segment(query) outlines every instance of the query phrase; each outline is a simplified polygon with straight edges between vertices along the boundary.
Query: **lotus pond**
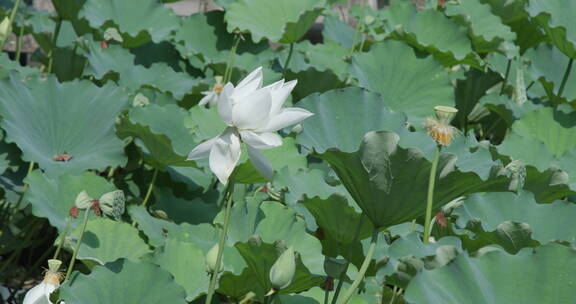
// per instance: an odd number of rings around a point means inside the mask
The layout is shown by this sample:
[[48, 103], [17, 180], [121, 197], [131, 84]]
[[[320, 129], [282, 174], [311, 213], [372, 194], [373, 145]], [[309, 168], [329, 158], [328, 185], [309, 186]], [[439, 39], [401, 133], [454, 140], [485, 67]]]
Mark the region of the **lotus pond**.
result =
[[377, 1], [309, 0], [232, 0], [196, 1], [201, 11], [182, 17], [170, 8], [172, 0], [51, 0], [55, 10], [38, 10], [27, 0], [0, 0], [0, 188], [0, 303], [49, 304], [182, 304], [186, 303], [335, 304], [559, 304], [576, 303], [576, 66], [576, 1], [566, 0], [399, 0]]

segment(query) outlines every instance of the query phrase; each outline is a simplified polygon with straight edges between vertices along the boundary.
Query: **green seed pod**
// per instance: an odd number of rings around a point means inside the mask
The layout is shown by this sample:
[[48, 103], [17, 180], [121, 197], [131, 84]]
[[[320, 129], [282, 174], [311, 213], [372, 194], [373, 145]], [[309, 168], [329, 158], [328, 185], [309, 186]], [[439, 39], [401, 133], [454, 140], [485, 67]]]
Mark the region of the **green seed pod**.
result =
[[99, 202], [101, 210], [107, 215], [112, 217], [118, 221], [125, 210], [125, 199], [124, 194], [122, 190], [117, 190], [115, 191], [109, 192], [101, 196]]
[[86, 191], [82, 190], [78, 195], [75, 200], [75, 205], [77, 208], [82, 210], [85, 209], [89, 208], [92, 204], [92, 202], [94, 199], [88, 195]]
[[278, 290], [284, 289], [290, 285], [295, 274], [296, 265], [295, 262], [295, 256], [294, 252], [293, 247], [290, 247], [282, 253], [271, 268], [269, 273], [269, 277], [273, 287]]
[[219, 244], [215, 244], [208, 252], [206, 255], [206, 270], [208, 273], [212, 273], [217, 269], [215, 268], [219, 268], [218, 271], [219, 273], [222, 269], [222, 261], [221, 259], [220, 267], [216, 267], [219, 248]]
[[328, 257], [326, 257], [324, 263], [324, 269], [327, 275], [333, 278], [339, 278], [341, 274], [345, 271], [346, 267], [346, 261], [347, 260]]
[[8, 16], [4, 18], [0, 24], [0, 41], [3, 41], [7, 39], [11, 32], [11, 22], [9, 17]]

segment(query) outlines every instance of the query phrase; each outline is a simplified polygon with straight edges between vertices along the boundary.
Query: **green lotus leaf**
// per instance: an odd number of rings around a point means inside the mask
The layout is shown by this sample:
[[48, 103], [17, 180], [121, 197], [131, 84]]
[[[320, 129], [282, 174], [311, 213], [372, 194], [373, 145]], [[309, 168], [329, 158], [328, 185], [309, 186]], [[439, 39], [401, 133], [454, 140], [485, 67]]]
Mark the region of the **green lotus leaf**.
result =
[[321, 170], [315, 169], [304, 169], [296, 170], [286, 167], [278, 172], [273, 182], [274, 185], [278, 190], [283, 189], [287, 190], [284, 195], [284, 199], [288, 204], [293, 205], [302, 200], [309, 198], [317, 197], [324, 200], [334, 194], [350, 199], [351, 198], [345, 188], [341, 185], [334, 186], [326, 183], [324, 174]]
[[[103, 265], [121, 258], [125, 258], [136, 262], [144, 255], [150, 252], [146, 243], [138, 236], [138, 230], [127, 223], [119, 222], [105, 218], [95, 218], [88, 222], [77, 257], [82, 260], [91, 260]], [[80, 227], [78, 226], [69, 236], [70, 239], [69, 248], [75, 248], [80, 234]]]
[[391, 112], [386, 108], [387, 102], [382, 96], [359, 88], [347, 88], [330, 91], [323, 94], [313, 94], [300, 101], [298, 105], [315, 114], [302, 122], [305, 131], [297, 136], [298, 143], [318, 153], [322, 153], [331, 148], [335, 147], [344, 152], [352, 152], [357, 150], [365, 133], [376, 130], [399, 130], [407, 120], [403, 114]]
[[[327, 72], [331, 71], [338, 79], [342, 81], [346, 80], [348, 72], [348, 64], [344, 61], [345, 57], [349, 55], [349, 50], [332, 41], [328, 41], [322, 44], [312, 44], [308, 41], [304, 41], [295, 45], [291, 60], [287, 68], [294, 73], [298, 73], [313, 68], [320, 72]], [[285, 62], [289, 52], [284, 52], [280, 58], [280, 62]], [[298, 86], [304, 86], [308, 83], [300, 81]], [[317, 82], [312, 84], [314, 87], [318, 86]]]
[[154, 193], [155, 193], [157, 203], [155, 204], [154, 209], [164, 211], [170, 220], [179, 223], [186, 222], [192, 224], [211, 223], [219, 211], [218, 205], [214, 202], [207, 202], [201, 197], [197, 197], [192, 200], [176, 196], [170, 188], [163, 187], [155, 189]]
[[128, 207], [128, 212], [133, 220], [138, 224], [138, 229], [142, 231], [146, 235], [148, 239], [148, 243], [153, 246], [157, 247], [164, 244], [166, 238], [164, 232], [168, 230], [175, 229], [176, 224], [159, 218], [154, 217], [147, 211], [146, 207], [139, 205], [132, 205]]
[[143, 149], [147, 162], [158, 168], [163, 168], [166, 166], [194, 166], [195, 162], [186, 161], [187, 154], [194, 148], [195, 144], [190, 131], [184, 125], [184, 121], [188, 115], [186, 111], [175, 105], [166, 105], [162, 106], [154, 104], [150, 104], [143, 107], [138, 107], [131, 109], [127, 116], [122, 118], [120, 123], [117, 127], [117, 133], [120, 138], [133, 137], [137, 139], [137, 144]]
[[[220, 11], [213, 11], [202, 14], [194, 14], [184, 19], [181, 26], [177, 30], [173, 38], [177, 43], [176, 48], [183, 57], [188, 58], [197, 55], [204, 64], [223, 63], [227, 62], [230, 50], [233, 46], [234, 42], [234, 35], [227, 32], [224, 20], [224, 12]], [[267, 46], [265, 42], [254, 44], [248, 39], [240, 40], [237, 52], [240, 54], [247, 52], [257, 52], [265, 50]], [[194, 40], [189, 38], [194, 36]]]
[[0, 79], [8, 77], [10, 75], [10, 71], [16, 70], [24, 77], [36, 75], [40, 72], [37, 69], [25, 66], [22, 66], [17, 62], [10, 59], [7, 53], [2, 52], [0, 55]]
[[533, 166], [526, 166], [526, 176], [524, 184], [524, 189], [528, 190], [534, 194], [537, 201], [543, 203], [554, 202], [552, 201], [563, 199], [569, 195], [576, 194], [576, 185], [568, 180], [566, 178], [567, 172], [554, 168], [549, 168], [541, 172]]
[[114, 72], [118, 74], [118, 82], [119, 86], [135, 91], [143, 87], [151, 87], [165, 93], [170, 92], [176, 99], [181, 99], [187, 94], [191, 92], [193, 87], [198, 84], [198, 80], [183, 72], [178, 72], [164, 62], [153, 63], [148, 67], [137, 64], [135, 55], [118, 45], [109, 44], [107, 48], [102, 48], [99, 42], [89, 39], [83, 39], [80, 44], [82, 47], [82, 55], [87, 58], [88, 64], [84, 74], [92, 75], [98, 79], [102, 79], [110, 72]]
[[124, 45], [128, 47], [133, 47], [141, 45], [151, 40], [157, 43], [167, 39], [171, 32], [177, 29], [179, 25], [179, 20], [174, 11], [153, 0], [144, 0], [135, 5], [129, 0], [87, 0], [79, 11], [78, 16], [87, 20], [92, 28], [100, 28], [110, 20], [117, 25], [120, 32], [123, 33]]
[[485, 94], [485, 93], [501, 80], [500, 76], [496, 73], [492, 72], [482, 72], [476, 69], [471, 69], [465, 73], [465, 79], [457, 80], [456, 83], [455, 95], [456, 99], [456, 107], [458, 111], [453, 121], [454, 124], [466, 130], [470, 120], [475, 120], [476, 118], [475, 112], [478, 107], [477, 105], [480, 100]]
[[[536, 168], [540, 171], [543, 171], [550, 167], [560, 168], [565, 171], [569, 175], [561, 179], [557, 179], [551, 185], [560, 184], [575, 183], [567, 177], [570, 176], [576, 176], [576, 166], [574, 162], [576, 143], [576, 112], [571, 111], [567, 112], [561, 109], [557, 110], [550, 108], [541, 108], [525, 114], [524, 117], [514, 123], [512, 127], [513, 132], [507, 136], [506, 140], [498, 147], [499, 153], [510, 156], [512, 159], [519, 160]], [[523, 147], [531, 147], [529, 150]]]
[[262, 295], [268, 292], [263, 290], [253, 272], [250, 268], [245, 268], [243, 272], [239, 275], [235, 275], [230, 272], [226, 272], [221, 275], [219, 281], [217, 292], [225, 295], [231, 300], [241, 301], [249, 292], [253, 292]]
[[287, 43], [293, 43], [297, 41], [307, 32], [323, 9], [325, 4], [325, 0], [278, 0], [273, 2], [265, 0], [240, 0], [233, 3], [227, 8], [225, 18], [228, 24], [228, 31], [232, 32], [236, 29], [243, 31], [249, 31], [252, 35], [253, 41], [257, 43], [263, 38], [276, 42]]
[[[237, 243], [235, 246], [238, 250], [254, 274], [263, 290], [272, 290], [272, 285], [269, 276], [270, 269], [282, 252], [282, 246], [266, 243], [256, 237], [245, 243]], [[302, 262], [303, 253], [296, 258], [296, 271], [291, 283], [288, 287], [279, 291], [282, 294], [287, 294], [301, 292], [310, 289], [311, 287], [318, 286], [325, 280], [325, 277], [311, 274]]]
[[446, 4], [446, 15], [452, 17], [460, 23], [467, 26], [476, 52], [481, 53], [487, 53], [497, 51], [505, 54], [509, 57], [518, 53], [517, 46], [513, 43], [516, 39], [516, 35], [508, 26], [503, 24], [501, 19], [492, 13], [490, 5], [477, 1], [464, 1], [456, 3], [450, 2]]
[[[256, 197], [249, 198], [245, 201], [236, 202], [233, 208], [230, 223], [230, 229], [228, 235], [231, 244], [235, 244], [239, 242], [246, 242], [251, 236], [255, 235], [262, 239], [263, 242], [270, 243], [281, 241], [288, 246], [293, 246], [295, 251], [301, 252], [302, 258], [302, 263], [313, 273], [318, 274], [323, 273], [323, 265], [324, 259], [321, 253], [321, 245], [318, 239], [307, 233], [304, 221], [291, 209], [277, 203], [271, 202], [262, 202], [261, 198]], [[214, 222], [222, 224], [223, 216], [221, 212]]]
[[[547, 44], [539, 44], [536, 48], [530, 49], [524, 55], [531, 63], [528, 69], [531, 77], [536, 80], [540, 80], [546, 92], [551, 100], [555, 102], [555, 97], [558, 93], [560, 87], [567, 67], [571, 59], [557, 49]], [[566, 84], [561, 97], [569, 102], [576, 100], [576, 66], [572, 66], [570, 73], [566, 81]]]
[[[349, 205], [345, 197], [338, 195], [333, 195], [326, 199], [322, 199], [317, 197], [303, 200], [301, 203], [313, 214], [318, 226], [322, 228], [324, 233], [329, 237], [340, 243], [349, 244], [353, 242], [360, 219], [360, 214], [356, 212], [355, 208]], [[373, 229], [368, 221], [364, 221], [359, 234], [359, 240], [370, 236]]]
[[[386, 227], [410, 221], [423, 215], [425, 210], [426, 192], [431, 163], [420, 149], [410, 147], [404, 148], [399, 144], [400, 138], [396, 133], [385, 131], [367, 133], [359, 150], [355, 152], [342, 152], [335, 148], [318, 155], [330, 164], [357, 203], [376, 227]], [[509, 180], [503, 175], [499, 174], [501, 166], [492, 166], [486, 179], [482, 180], [476, 173], [458, 171], [454, 165], [457, 160], [457, 156], [451, 153], [443, 153], [440, 160], [438, 170], [438, 179], [434, 193], [434, 206], [440, 206], [464, 194], [482, 191], [507, 191]], [[407, 143], [414, 134], [404, 133], [402, 138], [408, 138]]]
[[[576, 206], [567, 202], [559, 200], [549, 204], [538, 204], [532, 194], [526, 191], [522, 191], [518, 194], [512, 193], [497, 193], [499, 192], [472, 195], [465, 199], [462, 205], [454, 210], [453, 214], [459, 215], [457, 223], [460, 227], [465, 227], [472, 224], [471, 221], [479, 221], [479, 227], [481, 231], [488, 232], [496, 232], [501, 229], [500, 225], [507, 221], [527, 224], [531, 233], [532, 238], [542, 244], [555, 240], [572, 242], [576, 241], [576, 230], [571, 223], [571, 218], [576, 215]], [[522, 210], [521, 214], [517, 210]], [[511, 240], [517, 242], [519, 240]]]
[[576, 14], [576, 3], [569, 1], [560, 1], [530, 0], [527, 10], [530, 15], [543, 27], [548, 37], [554, 44], [560, 50], [569, 57], [576, 58], [576, 26], [572, 17]]
[[[123, 91], [114, 85], [108, 84], [100, 88], [87, 81], [78, 81], [59, 83], [52, 76], [46, 79], [34, 78], [22, 81], [15, 73], [10, 78], [0, 81], [0, 112], [3, 117], [1, 126], [24, 153], [24, 159], [34, 161], [52, 177], [67, 173], [76, 174], [88, 169], [102, 170], [110, 166], [119, 166], [124, 164], [126, 159], [123, 153], [123, 144], [114, 134], [115, 119], [126, 104], [128, 98]], [[56, 161], [52, 159], [64, 153], [73, 157], [68, 161]]]
[[74, 304], [118, 304], [139, 303], [158, 304], [165, 303], [186, 304], [184, 289], [174, 282], [174, 278], [166, 271], [154, 264], [146, 262], [135, 263], [125, 259], [121, 259], [112, 263], [95, 267], [91, 273], [87, 275], [75, 272], [71, 279], [60, 287], [60, 298], [67, 303]]
[[471, 43], [466, 33], [466, 29], [454, 21], [446, 17], [442, 12], [435, 10], [417, 10], [415, 5], [411, 2], [401, 1], [403, 2], [392, 2], [390, 8], [382, 11], [379, 15], [385, 20], [386, 31], [391, 33], [392, 37], [405, 41], [420, 50], [433, 54], [435, 58], [447, 66], [453, 65], [460, 62], [464, 62], [478, 66], [478, 59], [473, 54]]
[[[472, 304], [489, 303], [499, 304], [510, 303], [568, 303], [573, 300], [573, 282], [576, 278], [576, 251], [572, 248], [552, 243], [535, 249], [525, 248], [515, 255], [510, 255], [501, 251], [491, 251], [478, 258], [472, 258], [465, 254], [461, 254], [451, 263], [443, 267], [419, 273], [410, 283], [405, 294], [406, 300], [411, 303], [440, 303], [445, 304], [468, 303]], [[546, 284], [535, 278], [546, 278]]]
[[[32, 207], [32, 212], [35, 216], [47, 218], [52, 226], [56, 227], [60, 231], [64, 230], [69, 212], [69, 210], [74, 204], [76, 198], [79, 193], [84, 190], [93, 198], [97, 198], [106, 193], [116, 190], [114, 186], [105, 179], [90, 172], [85, 172], [76, 176], [67, 174], [51, 178], [35, 169], [26, 179], [26, 183], [30, 185], [26, 197]], [[76, 218], [73, 223], [75, 225], [82, 221]]]
[[164, 246], [153, 256], [153, 261], [162, 268], [171, 273], [174, 277], [174, 281], [186, 289], [186, 301], [192, 301], [200, 295], [208, 290], [209, 277], [206, 272], [204, 252], [198, 246], [191, 242], [186, 242], [170, 237], [166, 241]]
[[338, 43], [345, 48], [348, 49], [352, 48], [354, 41], [354, 36], [355, 30], [350, 25], [345, 22], [334, 16], [325, 16], [323, 24], [324, 24], [324, 29], [322, 33], [324, 38], [324, 39], [333, 41]]
[[454, 91], [448, 73], [444, 71], [443, 66], [431, 57], [419, 58], [410, 47], [399, 41], [388, 40], [381, 43], [376, 43], [368, 53], [355, 53], [352, 58], [351, 73], [359, 82], [360, 86], [381, 94], [386, 106], [395, 111], [402, 111], [410, 116], [423, 117], [429, 115], [432, 108], [437, 105], [454, 106]]

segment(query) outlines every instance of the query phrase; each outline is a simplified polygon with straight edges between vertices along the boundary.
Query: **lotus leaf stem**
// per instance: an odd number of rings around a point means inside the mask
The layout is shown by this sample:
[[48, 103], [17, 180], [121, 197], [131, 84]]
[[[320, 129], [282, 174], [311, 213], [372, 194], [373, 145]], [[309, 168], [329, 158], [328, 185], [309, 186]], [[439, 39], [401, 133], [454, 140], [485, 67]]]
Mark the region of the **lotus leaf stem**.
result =
[[82, 242], [84, 233], [87, 225], [88, 219], [89, 217], [90, 209], [86, 209], [85, 212], [83, 220], [79, 238], [77, 242], [76, 246], [69, 264], [66, 275], [64, 281], [68, 280], [71, 274], [74, 267], [75, 262]]
[[355, 292], [357, 288], [363, 280], [366, 272], [371, 262], [374, 253], [378, 238], [378, 228], [374, 228], [370, 244], [364, 260], [357, 275], [355, 279], [344, 295], [343, 300], [339, 303], [347, 304]]
[[423, 242], [428, 243], [430, 235], [431, 229], [431, 222], [433, 202], [433, 196], [435, 184], [437, 168], [439, 160], [441, 148], [439, 145], [436, 148], [435, 153], [430, 172], [428, 188], [427, 199], [426, 212], [424, 226], [424, 235]]

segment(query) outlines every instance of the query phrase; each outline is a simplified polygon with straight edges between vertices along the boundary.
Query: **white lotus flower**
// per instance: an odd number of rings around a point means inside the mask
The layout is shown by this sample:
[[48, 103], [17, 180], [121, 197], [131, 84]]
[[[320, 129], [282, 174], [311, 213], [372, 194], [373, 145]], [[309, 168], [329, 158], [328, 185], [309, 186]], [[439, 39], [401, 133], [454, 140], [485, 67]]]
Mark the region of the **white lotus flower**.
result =
[[218, 97], [223, 89], [224, 86], [222, 82], [223, 78], [222, 76], [215, 76], [215, 80], [216, 82], [215, 84], [210, 91], [205, 91], [201, 93], [206, 96], [202, 98], [199, 102], [199, 105], [202, 106], [208, 104], [209, 106], [213, 106], [217, 104], [218, 100]]
[[51, 293], [55, 291], [60, 285], [61, 274], [58, 270], [62, 262], [58, 260], [48, 260], [49, 268], [45, 274], [43, 281], [39, 284], [29, 290], [26, 294], [24, 299], [23, 304], [53, 304], [49, 298]]
[[189, 155], [187, 160], [195, 160], [208, 157], [210, 168], [222, 184], [226, 184], [240, 158], [241, 152], [241, 141], [247, 144], [248, 156], [257, 170], [267, 179], [271, 179], [273, 172], [272, 166], [260, 151], [280, 146], [283, 142], [281, 138], [276, 131], [299, 122], [314, 114], [302, 108], [282, 108], [283, 104], [297, 83], [296, 80], [285, 83], [283, 79], [262, 89], [262, 68], [260, 67], [252, 72], [235, 87], [230, 83], [225, 85], [218, 99], [218, 111], [221, 118], [228, 126], [221, 135], [206, 141], [193, 149]]

